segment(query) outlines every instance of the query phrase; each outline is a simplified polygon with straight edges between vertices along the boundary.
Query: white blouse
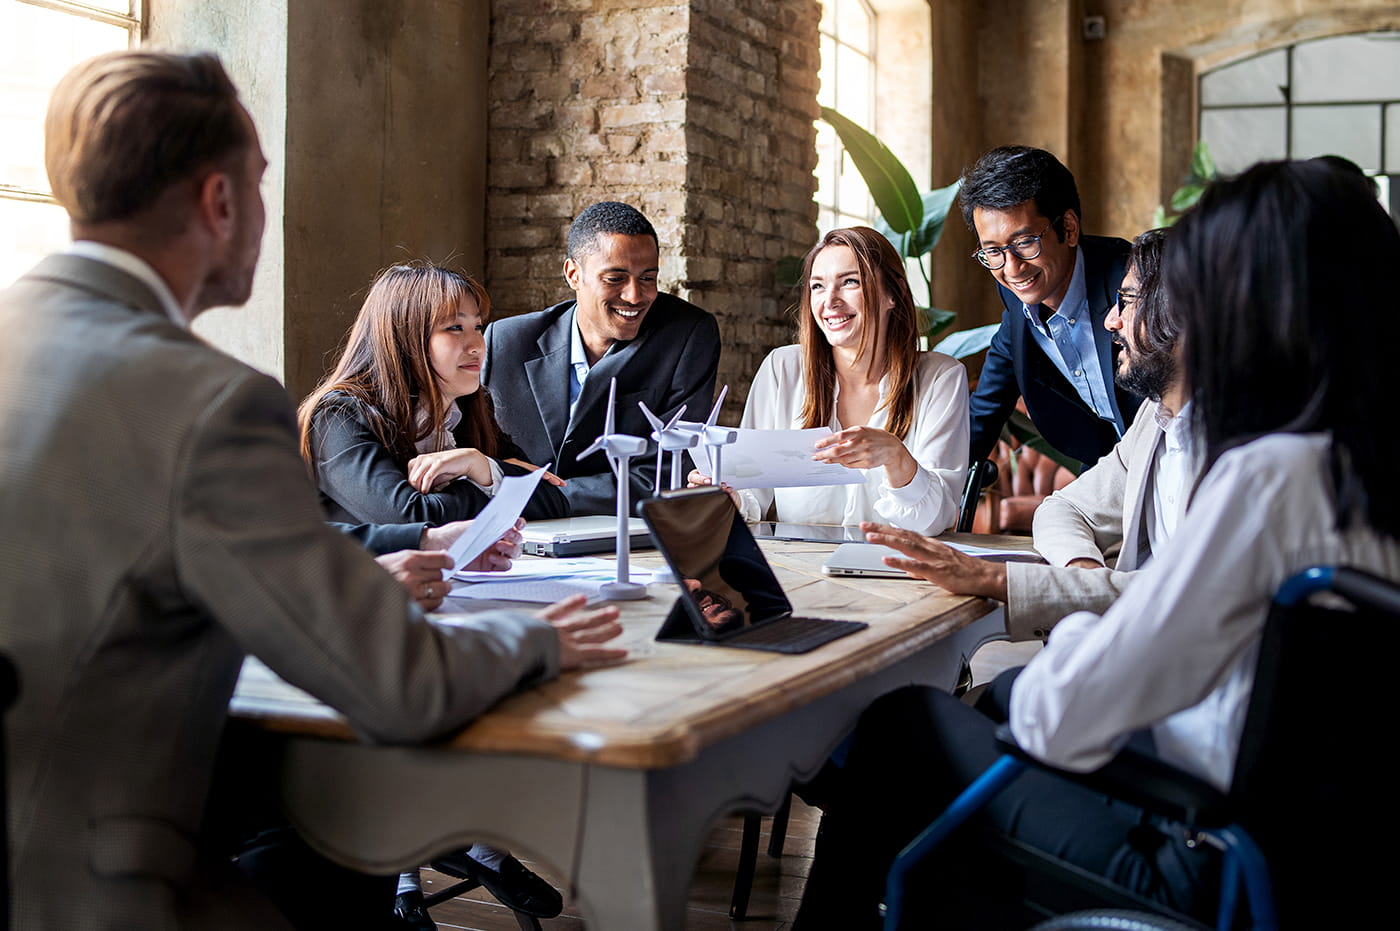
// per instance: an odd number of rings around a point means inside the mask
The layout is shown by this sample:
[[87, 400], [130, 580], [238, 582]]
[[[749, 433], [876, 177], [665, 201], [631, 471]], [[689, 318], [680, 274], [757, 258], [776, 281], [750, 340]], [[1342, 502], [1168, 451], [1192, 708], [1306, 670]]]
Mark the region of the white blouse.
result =
[[[970, 451], [966, 368], [949, 356], [934, 352], [920, 353], [914, 372], [914, 418], [905, 445], [919, 466], [911, 482], [896, 489], [887, 483], [884, 467], [865, 470], [863, 484], [746, 490], [740, 492], [745, 520], [759, 521], [776, 497], [778, 520], [852, 525], [864, 520], [881, 521], [932, 536], [955, 524]], [[762, 363], [752, 383], [740, 427], [760, 429], [798, 429], [805, 392], [800, 346], [790, 345], [773, 350]], [[880, 381], [880, 401], [867, 426], [887, 430], [888, 376]], [[836, 431], [842, 430], [833, 405], [829, 426]]]

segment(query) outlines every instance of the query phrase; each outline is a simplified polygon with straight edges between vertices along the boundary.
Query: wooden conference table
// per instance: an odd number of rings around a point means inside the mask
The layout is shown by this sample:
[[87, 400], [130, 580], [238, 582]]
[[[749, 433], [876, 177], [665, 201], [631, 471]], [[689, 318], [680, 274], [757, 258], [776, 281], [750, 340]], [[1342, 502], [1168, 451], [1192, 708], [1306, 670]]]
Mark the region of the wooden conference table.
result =
[[[281, 743], [281, 794], [289, 817], [312, 845], [338, 862], [370, 872], [393, 873], [475, 840], [492, 841], [545, 861], [566, 877], [591, 927], [611, 931], [683, 928], [687, 892], [704, 840], [717, 819], [734, 810], [774, 812], [794, 779], [811, 777], [868, 704], [881, 694], [912, 682], [952, 688], [964, 661], [983, 643], [1005, 637], [1002, 606], [986, 599], [953, 596], [930, 584], [912, 580], [829, 578], [820, 573], [831, 544], [763, 541], [763, 548], [799, 614], [867, 621], [871, 627], [800, 656], [653, 641], [673, 597], [670, 585], [654, 584], [648, 600], [620, 603], [628, 661], [618, 666], [568, 675], [506, 700], [447, 741], [427, 747], [384, 747], [359, 744], [337, 714], [250, 662], [231, 707], [236, 720]], [[977, 537], [979, 545], [1027, 548], [1026, 538]], [[636, 565], [660, 567], [654, 551], [633, 554]]]

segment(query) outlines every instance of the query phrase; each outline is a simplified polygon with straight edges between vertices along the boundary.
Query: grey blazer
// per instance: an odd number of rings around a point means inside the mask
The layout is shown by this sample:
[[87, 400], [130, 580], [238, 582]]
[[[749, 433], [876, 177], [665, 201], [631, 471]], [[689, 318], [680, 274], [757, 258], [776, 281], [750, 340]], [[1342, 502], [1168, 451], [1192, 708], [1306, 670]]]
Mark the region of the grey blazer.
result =
[[15, 659], [22, 694], [7, 721], [13, 926], [28, 929], [267, 928], [266, 905], [226, 876], [228, 860], [201, 837], [201, 817], [228, 702], [245, 652], [255, 654], [281, 675], [342, 712], [366, 740], [412, 743], [448, 732], [523, 683], [556, 674], [558, 645], [553, 629], [523, 614], [502, 611], [482, 624], [442, 631], [429, 624], [357, 542], [327, 526], [297, 449], [292, 408], [283, 387], [172, 324], [147, 286], [109, 265], [76, 256], [53, 256], [0, 295], [0, 649]]
[[[1044, 639], [1055, 622], [1076, 609], [1101, 613], [1117, 599], [1135, 571], [1147, 560], [1147, 533], [1143, 521], [1148, 473], [1164, 434], [1156, 424], [1157, 402], [1145, 400], [1137, 412], [1129, 430], [1107, 455], [1073, 482], [1051, 495], [1036, 510], [1033, 522], [1034, 546], [1050, 565], [1007, 563], [1007, 629], [1011, 640]], [[1092, 569], [1069, 568], [1066, 563], [1081, 557], [1096, 559], [1114, 568]], [[1115, 564], [1109, 555], [1122, 546]]]
[[[487, 353], [482, 379], [492, 398], [498, 423], [535, 466], [553, 462], [551, 471], [568, 481], [562, 490], [575, 515], [610, 514], [615, 511], [616, 483], [603, 452], [577, 462], [577, 455], [603, 431], [611, 377], [617, 379], [617, 432], [648, 438], [652, 430], [637, 406], [640, 400], [665, 420], [685, 403], [687, 420], [703, 420], [712, 402], [720, 349], [718, 326], [713, 315], [677, 297], [661, 293], [649, 311], [635, 340], [615, 344], [592, 368], [584, 384], [573, 418], [569, 414], [570, 352], [574, 301], [563, 302], [540, 312], [496, 320], [486, 329]], [[655, 446], [650, 443], [646, 454], [631, 461], [631, 501], [651, 495], [655, 473]]]

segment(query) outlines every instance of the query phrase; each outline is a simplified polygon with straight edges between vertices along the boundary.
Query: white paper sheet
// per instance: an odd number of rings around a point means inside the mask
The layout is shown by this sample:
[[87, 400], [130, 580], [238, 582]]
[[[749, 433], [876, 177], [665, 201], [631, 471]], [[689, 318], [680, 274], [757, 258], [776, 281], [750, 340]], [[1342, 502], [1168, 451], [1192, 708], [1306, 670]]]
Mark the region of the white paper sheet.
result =
[[445, 578], [450, 578], [455, 571], [461, 569], [484, 552], [487, 548], [514, 527], [526, 504], [546, 472], [547, 466], [523, 476], [504, 476], [496, 493], [488, 504], [472, 521], [471, 525], [447, 551], [453, 562], [453, 570], [443, 570]]
[[[812, 461], [815, 443], [834, 432], [828, 427], [800, 430], [773, 430], [739, 429], [735, 443], [723, 447], [721, 462], [722, 482], [736, 489], [792, 487], [828, 485], [859, 484], [864, 481], [864, 471], [830, 463]], [[710, 448], [702, 446], [688, 450], [695, 468], [708, 475], [713, 475], [713, 467], [709, 460]]]

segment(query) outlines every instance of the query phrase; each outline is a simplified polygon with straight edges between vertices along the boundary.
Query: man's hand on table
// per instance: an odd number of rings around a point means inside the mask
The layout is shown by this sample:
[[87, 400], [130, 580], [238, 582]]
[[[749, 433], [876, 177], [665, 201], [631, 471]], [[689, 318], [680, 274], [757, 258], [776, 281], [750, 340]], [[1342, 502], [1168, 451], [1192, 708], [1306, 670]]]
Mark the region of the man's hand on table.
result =
[[862, 522], [860, 526], [868, 542], [887, 546], [902, 552], [906, 558], [886, 557], [882, 560], [886, 565], [903, 570], [918, 578], [931, 582], [955, 594], [977, 595], [1007, 601], [1006, 569], [1004, 564], [975, 558], [928, 537], [910, 531], [872, 522]]
[[604, 646], [623, 632], [618, 619], [618, 609], [614, 606], [585, 609], [586, 596], [576, 595], [552, 605], [536, 613], [536, 617], [553, 625], [558, 633], [560, 648], [560, 670], [585, 669], [614, 663], [626, 658], [627, 652], [624, 648]]

